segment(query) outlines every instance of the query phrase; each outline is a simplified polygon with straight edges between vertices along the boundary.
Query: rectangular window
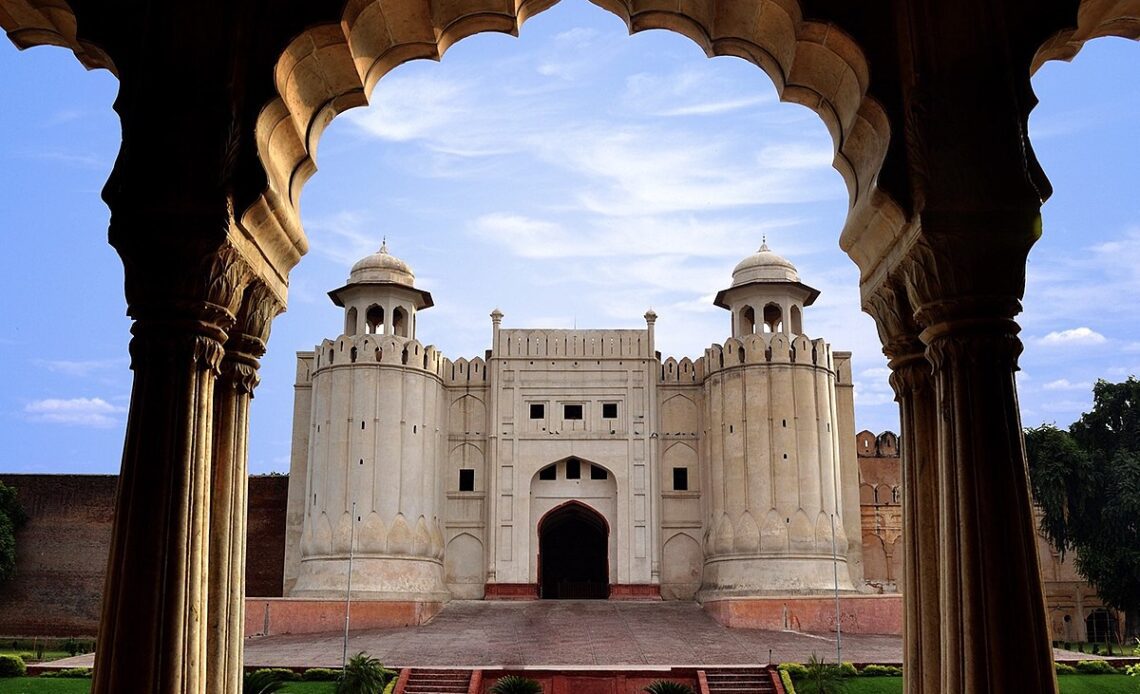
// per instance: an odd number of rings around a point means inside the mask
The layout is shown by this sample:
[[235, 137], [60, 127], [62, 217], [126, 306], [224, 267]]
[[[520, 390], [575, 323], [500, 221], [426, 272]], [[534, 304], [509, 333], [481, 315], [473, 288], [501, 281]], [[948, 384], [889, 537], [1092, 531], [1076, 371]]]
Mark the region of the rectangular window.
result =
[[608, 479], [608, 474], [607, 470], [598, 466], [591, 465], [590, 475], [590, 479], [595, 480], [604, 480]]
[[529, 405], [530, 415], [530, 419], [535, 420], [545, 419], [545, 405], [542, 403], [533, 403]]
[[618, 403], [605, 403], [602, 405], [603, 415], [603, 419], [616, 419], [618, 416]]
[[464, 492], [474, 491], [475, 471], [474, 469], [459, 469], [459, 491]]
[[579, 404], [566, 404], [564, 407], [564, 420], [583, 420], [583, 405]]
[[539, 479], [545, 481], [552, 481], [557, 479], [557, 467], [554, 465], [550, 465], [539, 472]]
[[673, 490], [678, 491], [688, 491], [688, 469], [684, 467], [675, 467], [673, 470]]
[[566, 470], [566, 479], [581, 479], [581, 472], [580, 461], [574, 459], [570, 459], [565, 462]]

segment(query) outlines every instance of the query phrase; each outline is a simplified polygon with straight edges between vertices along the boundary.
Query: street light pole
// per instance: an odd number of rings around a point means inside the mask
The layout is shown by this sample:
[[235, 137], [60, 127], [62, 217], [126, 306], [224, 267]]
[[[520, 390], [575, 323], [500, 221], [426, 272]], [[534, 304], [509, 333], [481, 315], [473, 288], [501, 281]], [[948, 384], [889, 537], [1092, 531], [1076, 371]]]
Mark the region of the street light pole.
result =
[[355, 534], [356, 512], [356, 502], [353, 500], [350, 521], [350, 540], [346, 597], [345, 620], [342, 659], [342, 677], [346, 672], [350, 620], [352, 573], [354, 544]]
[[835, 517], [835, 513], [831, 513], [831, 519], [833, 558], [833, 564], [835, 595], [837, 659], [837, 666], [842, 665], [841, 652], [841, 626], [840, 621], [841, 617], [839, 591], [837, 548]]

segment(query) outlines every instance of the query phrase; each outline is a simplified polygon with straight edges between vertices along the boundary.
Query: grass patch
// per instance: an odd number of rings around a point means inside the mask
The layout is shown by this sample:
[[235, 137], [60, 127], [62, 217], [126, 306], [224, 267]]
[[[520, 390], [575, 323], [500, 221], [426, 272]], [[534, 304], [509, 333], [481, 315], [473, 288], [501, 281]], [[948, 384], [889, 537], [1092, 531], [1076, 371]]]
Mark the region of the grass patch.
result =
[[287, 694], [334, 694], [336, 687], [336, 682], [289, 682], [281, 691]]
[[1065, 675], [1058, 677], [1061, 694], [1135, 694], [1137, 690], [1137, 679], [1124, 675]]
[[[10, 679], [0, 679], [0, 694], [89, 694], [92, 680], [86, 679], [77, 679], [12, 678]], [[335, 682], [291, 682], [281, 691], [287, 694], [332, 694], [335, 690]]]
[[[1061, 694], [1137, 694], [1137, 679], [1122, 675], [1063, 675], [1058, 678]], [[903, 690], [903, 679], [895, 677], [860, 677], [845, 680], [845, 694], [901, 694]], [[804, 691], [797, 685], [797, 692]]]
[[0, 694], [88, 694], [91, 686], [91, 681], [87, 679], [54, 679], [32, 678], [12, 678], [10, 679], [0, 679]]
[[901, 694], [903, 690], [903, 677], [858, 677], [845, 680], [845, 694]]

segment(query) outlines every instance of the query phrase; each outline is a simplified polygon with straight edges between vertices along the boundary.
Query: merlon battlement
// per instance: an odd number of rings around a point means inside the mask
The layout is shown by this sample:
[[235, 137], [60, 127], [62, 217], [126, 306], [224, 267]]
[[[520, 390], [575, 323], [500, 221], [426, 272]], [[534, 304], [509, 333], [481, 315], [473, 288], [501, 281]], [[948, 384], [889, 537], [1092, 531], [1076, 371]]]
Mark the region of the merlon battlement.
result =
[[596, 359], [625, 358], [629, 359], [653, 358], [649, 330], [567, 330], [536, 329], [503, 329], [498, 332], [491, 358], [515, 358], [530, 357], [553, 358], [591, 358]]

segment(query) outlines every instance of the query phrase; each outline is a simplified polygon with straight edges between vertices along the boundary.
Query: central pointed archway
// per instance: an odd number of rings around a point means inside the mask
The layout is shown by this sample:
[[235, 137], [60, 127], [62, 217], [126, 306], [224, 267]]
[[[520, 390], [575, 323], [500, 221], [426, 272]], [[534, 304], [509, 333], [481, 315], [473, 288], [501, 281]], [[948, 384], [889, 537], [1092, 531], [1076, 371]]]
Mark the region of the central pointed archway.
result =
[[607, 599], [609, 595], [609, 527], [604, 517], [593, 509], [577, 501], [569, 501], [548, 512], [540, 521], [538, 527], [539, 543], [538, 570], [540, 597], [544, 599]]

